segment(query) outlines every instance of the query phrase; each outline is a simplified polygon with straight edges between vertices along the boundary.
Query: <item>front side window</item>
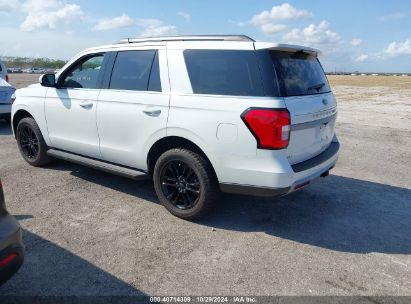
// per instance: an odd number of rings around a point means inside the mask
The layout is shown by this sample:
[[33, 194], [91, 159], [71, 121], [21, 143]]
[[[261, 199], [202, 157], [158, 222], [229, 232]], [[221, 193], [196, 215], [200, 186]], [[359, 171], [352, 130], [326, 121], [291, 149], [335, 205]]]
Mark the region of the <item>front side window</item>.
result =
[[118, 52], [113, 69], [109, 87], [111, 89], [141, 91], [161, 91], [160, 77], [159, 71], [158, 56], [156, 50], [146, 50], [142, 51], [124, 51]]
[[264, 92], [256, 56], [254, 51], [233, 50], [184, 50], [184, 56], [193, 91], [193, 93], [198, 94], [228, 95], [239, 96], [265, 96]]
[[94, 89], [98, 88], [98, 81], [101, 73], [101, 69], [103, 62], [104, 58], [104, 54], [97, 54], [99, 55], [89, 56], [83, 60], [82, 60], [68, 71], [68, 72], [64, 74], [64, 78], [62, 82], [61, 81], [61, 86], [65, 88], [83, 88]]

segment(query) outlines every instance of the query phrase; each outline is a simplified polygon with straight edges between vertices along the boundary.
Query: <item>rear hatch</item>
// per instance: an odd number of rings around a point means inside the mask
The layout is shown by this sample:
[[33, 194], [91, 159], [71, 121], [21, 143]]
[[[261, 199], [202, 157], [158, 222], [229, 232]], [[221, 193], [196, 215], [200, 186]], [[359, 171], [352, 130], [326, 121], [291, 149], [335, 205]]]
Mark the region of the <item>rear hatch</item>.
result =
[[[317, 53], [313, 51], [308, 51], [295, 48], [285, 49], [268, 49], [258, 51], [260, 60], [263, 67], [263, 76], [264, 84], [270, 93], [270, 87], [277, 85], [275, 89], [283, 98], [291, 118], [291, 129], [289, 145], [286, 149], [287, 158], [291, 164], [299, 163], [314, 157], [320, 154], [328, 148], [331, 143], [334, 136], [334, 130], [337, 112], [336, 101], [332, 93], [327, 79], [320, 63], [317, 58]], [[275, 71], [273, 75], [271, 71]]]

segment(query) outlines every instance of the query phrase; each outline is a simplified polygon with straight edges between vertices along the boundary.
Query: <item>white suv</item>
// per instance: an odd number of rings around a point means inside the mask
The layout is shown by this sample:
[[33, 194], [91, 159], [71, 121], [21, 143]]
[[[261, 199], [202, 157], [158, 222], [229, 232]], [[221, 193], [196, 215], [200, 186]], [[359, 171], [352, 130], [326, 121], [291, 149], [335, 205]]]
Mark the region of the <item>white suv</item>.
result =
[[159, 200], [172, 214], [185, 219], [194, 219], [204, 214], [218, 199], [219, 191], [264, 196], [285, 195], [303, 187], [319, 176], [326, 176], [337, 161], [339, 144], [334, 132], [337, 111], [336, 102], [317, 56], [317, 50], [305, 47], [261, 42], [257, 42], [246, 36], [187, 36], [124, 40], [117, 44], [85, 50], [68, 63], [57, 75], [47, 74], [40, 77], [41, 84], [19, 90], [12, 111], [14, 133], [23, 158], [33, 166], [45, 165], [51, 158], [59, 158], [137, 179], [152, 176]]

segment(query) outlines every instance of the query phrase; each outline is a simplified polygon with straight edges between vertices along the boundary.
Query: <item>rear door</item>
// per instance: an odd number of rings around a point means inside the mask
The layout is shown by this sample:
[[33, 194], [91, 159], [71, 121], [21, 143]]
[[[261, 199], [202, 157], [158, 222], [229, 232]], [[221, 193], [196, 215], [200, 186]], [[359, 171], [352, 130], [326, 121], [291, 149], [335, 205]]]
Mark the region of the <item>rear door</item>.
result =
[[102, 159], [111, 162], [135, 168], [146, 169], [146, 148], [151, 145], [159, 138], [166, 136], [166, 129], [170, 98], [168, 80], [167, 62], [165, 50], [149, 49], [135, 49], [114, 53], [115, 59], [111, 74], [105, 88], [100, 92], [97, 114], [97, 124], [99, 132]]
[[[337, 112], [336, 101], [320, 63], [317, 58], [313, 53], [295, 50], [293, 51], [279, 51], [271, 50], [259, 51], [263, 59], [264, 65], [263, 69], [269, 69], [274, 70], [275, 75], [279, 88], [280, 94], [283, 98], [291, 117], [291, 131], [289, 145], [286, 151], [288, 159], [291, 164], [295, 164], [314, 157], [318, 155], [328, 148], [334, 136], [334, 130]], [[267, 72], [265, 76], [270, 75]]]

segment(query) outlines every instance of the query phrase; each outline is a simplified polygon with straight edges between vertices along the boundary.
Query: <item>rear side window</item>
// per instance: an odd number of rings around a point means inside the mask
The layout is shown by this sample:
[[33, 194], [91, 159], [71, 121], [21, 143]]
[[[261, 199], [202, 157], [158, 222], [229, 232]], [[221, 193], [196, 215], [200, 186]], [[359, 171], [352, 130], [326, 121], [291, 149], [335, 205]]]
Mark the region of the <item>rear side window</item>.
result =
[[[157, 52], [153, 50], [146, 51], [126, 51], [118, 52], [113, 69], [109, 88], [112, 89], [124, 90], [145, 91], [150, 90], [157, 91], [161, 91], [161, 87], [159, 73], [159, 68]], [[152, 79], [150, 81], [150, 75], [152, 75]]]
[[297, 96], [319, 94], [330, 92], [330, 87], [327, 79], [321, 65], [316, 57], [306, 53], [297, 52], [295, 53], [286, 52], [270, 51], [270, 56], [273, 64], [274, 64], [278, 80], [283, 96]]
[[226, 95], [243, 96], [264, 96], [264, 92], [257, 60], [256, 55], [254, 51], [230, 50], [184, 50], [184, 56], [188, 72], [194, 94], [201, 94]]

